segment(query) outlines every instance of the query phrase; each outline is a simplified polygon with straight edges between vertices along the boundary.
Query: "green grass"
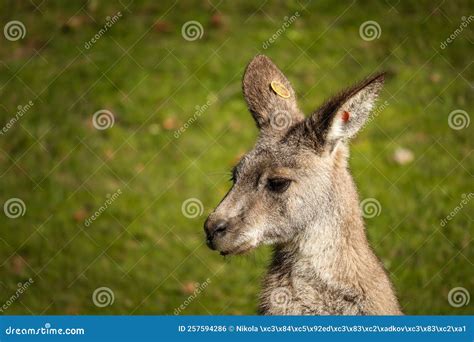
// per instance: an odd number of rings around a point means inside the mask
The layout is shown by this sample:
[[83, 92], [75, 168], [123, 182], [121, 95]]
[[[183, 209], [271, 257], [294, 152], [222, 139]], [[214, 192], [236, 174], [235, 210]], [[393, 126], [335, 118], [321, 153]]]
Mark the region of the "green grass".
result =
[[[390, 272], [405, 314], [472, 314], [473, 301], [459, 309], [448, 305], [448, 292], [455, 287], [464, 287], [474, 296], [473, 202], [468, 203], [444, 228], [439, 223], [462, 201], [462, 194], [472, 192], [474, 165], [472, 158], [473, 125], [458, 131], [448, 127], [448, 114], [459, 108], [473, 114], [472, 23], [444, 50], [439, 46], [461, 23], [461, 16], [469, 16], [473, 8], [469, 1], [443, 2], [439, 9], [433, 1], [340, 3], [325, 1], [305, 5], [303, 1], [252, 3], [193, 1], [184, 3], [132, 1], [129, 8], [93, 1], [87, 5], [68, 3], [43, 3], [37, 11], [29, 1], [19, 1], [12, 5], [0, 4], [1, 27], [10, 20], [21, 20], [27, 29], [26, 38], [13, 42], [0, 37], [0, 122], [2, 126], [14, 116], [18, 106], [34, 101], [33, 107], [0, 138], [1, 204], [14, 196], [26, 202], [26, 215], [12, 220], [0, 214], [0, 305], [16, 292], [17, 284], [31, 278], [35, 281], [3, 314], [172, 314], [192, 292], [194, 282], [212, 281], [181, 314], [255, 314], [260, 280], [270, 253], [265, 247], [246, 257], [224, 259], [203, 245], [202, 221], [227, 191], [229, 171], [239, 154], [251, 148], [257, 133], [239, 90], [244, 67], [255, 54], [264, 52], [277, 63], [293, 83], [305, 113], [310, 113], [329, 95], [375, 71], [386, 70], [392, 75], [381, 98], [389, 104], [352, 143], [350, 163], [362, 198], [375, 197], [382, 205], [382, 214], [366, 221], [370, 241]], [[114, 112], [115, 126], [101, 132], [91, 125], [92, 115], [101, 108]], [[203, 38], [190, 42], [182, 39], [181, 26], [189, 20], [197, 20], [204, 26]], [[114, 304], [100, 309], [91, 300], [94, 290], [102, 285], [114, 290]], [[182, 202], [194, 196], [204, 203], [204, 214], [192, 220], [181, 213]], [[381, 25], [380, 39], [365, 42], [359, 35], [359, 25], [373, 19]], [[123, 17], [87, 51], [83, 46], [103, 27], [106, 18], [121, 10]], [[177, 139], [172, 133], [192, 117], [196, 109], [215, 96], [217, 100]], [[266, 51], [261, 45], [283, 25], [284, 18], [297, 12], [301, 15]], [[89, 228], [82, 223], [118, 189], [123, 192]], [[398, 146], [412, 150], [416, 159], [408, 165], [397, 165], [391, 157]]]

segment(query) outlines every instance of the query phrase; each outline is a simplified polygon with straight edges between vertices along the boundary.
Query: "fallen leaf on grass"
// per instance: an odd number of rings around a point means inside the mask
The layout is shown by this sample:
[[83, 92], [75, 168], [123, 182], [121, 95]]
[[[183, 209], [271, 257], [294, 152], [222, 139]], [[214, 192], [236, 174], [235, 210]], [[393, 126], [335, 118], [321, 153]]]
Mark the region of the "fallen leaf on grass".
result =
[[168, 33], [172, 31], [172, 26], [168, 21], [160, 20], [155, 23], [154, 28], [155, 31], [161, 33]]
[[405, 165], [412, 162], [414, 159], [414, 155], [412, 151], [406, 148], [397, 148], [394, 153], [393, 158], [396, 163], [400, 165]]
[[114, 158], [115, 154], [113, 150], [111, 149], [106, 149], [104, 154], [105, 154], [106, 161], [107, 160], [112, 160]]
[[441, 79], [441, 75], [439, 73], [435, 72], [431, 74], [429, 78], [430, 78], [431, 82], [435, 83], [439, 83], [439, 82]]
[[77, 210], [73, 213], [73, 219], [77, 222], [82, 222], [88, 217], [88, 213], [86, 209], [82, 208], [81, 208]]
[[199, 284], [195, 282], [187, 282], [182, 286], [181, 291], [185, 294], [189, 295], [193, 293], [197, 288]]
[[213, 14], [211, 18], [211, 25], [216, 28], [221, 28], [224, 24], [224, 18], [222, 14], [217, 12], [218, 13]]
[[162, 125], [165, 130], [172, 130], [178, 128], [178, 123], [177, 119], [173, 116], [169, 116], [171, 117], [168, 117], [164, 120]]
[[11, 258], [10, 265], [12, 273], [16, 274], [14, 275], [19, 275], [23, 274], [25, 266], [26, 266], [26, 262], [24, 258], [18, 255], [16, 255]]
[[76, 15], [78, 16], [74, 16], [69, 19], [64, 23], [63, 24], [61, 28], [64, 33], [65, 31], [65, 33], [77, 30], [81, 28], [86, 24], [92, 20], [87, 16], [83, 15]]

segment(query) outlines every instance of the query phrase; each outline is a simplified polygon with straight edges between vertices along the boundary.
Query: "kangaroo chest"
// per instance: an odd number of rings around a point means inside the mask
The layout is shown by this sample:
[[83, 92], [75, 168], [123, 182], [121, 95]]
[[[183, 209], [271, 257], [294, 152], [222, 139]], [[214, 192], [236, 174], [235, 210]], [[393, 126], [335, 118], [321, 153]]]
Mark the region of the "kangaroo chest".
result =
[[270, 272], [265, 278], [260, 300], [259, 313], [266, 315], [361, 315], [365, 314], [363, 294], [356, 291], [354, 289], [336, 284], [329, 284], [318, 277], [308, 272], [305, 274], [282, 274], [278, 272]]

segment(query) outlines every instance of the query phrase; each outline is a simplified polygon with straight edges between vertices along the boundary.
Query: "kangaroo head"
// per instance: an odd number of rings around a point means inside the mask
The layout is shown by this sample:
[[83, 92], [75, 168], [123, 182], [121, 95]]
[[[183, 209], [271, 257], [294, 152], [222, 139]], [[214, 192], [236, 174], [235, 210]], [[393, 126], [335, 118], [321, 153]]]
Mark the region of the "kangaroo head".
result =
[[371, 77], [333, 97], [306, 119], [298, 107], [294, 91], [289, 82], [279, 69], [266, 56], [260, 55], [254, 58], [247, 67], [243, 80], [243, 92], [250, 111], [260, 131], [259, 137], [253, 150], [247, 153], [233, 169], [233, 186], [215, 210], [210, 214], [204, 226], [207, 237], [208, 246], [219, 251], [223, 254], [241, 254], [262, 244], [275, 244], [286, 243], [305, 232], [306, 227], [317, 218], [321, 211], [331, 211], [330, 195], [337, 177], [336, 168], [346, 168], [346, 141], [355, 135], [367, 120], [384, 80], [383, 74]]

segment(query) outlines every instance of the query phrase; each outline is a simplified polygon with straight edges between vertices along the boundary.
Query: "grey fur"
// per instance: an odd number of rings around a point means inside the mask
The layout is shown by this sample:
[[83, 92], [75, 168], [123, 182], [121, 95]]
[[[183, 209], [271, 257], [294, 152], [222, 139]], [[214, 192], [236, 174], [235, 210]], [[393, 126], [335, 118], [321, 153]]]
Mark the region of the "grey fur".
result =
[[[244, 97], [260, 131], [260, 135], [253, 150], [246, 154], [234, 169], [234, 185], [204, 224], [209, 246], [225, 254], [242, 254], [262, 244], [274, 245], [273, 259], [263, 283], [260, 299], [259, 312], [263, 314], [319, 315], [334, 314], [357, 315], [396, 315], [401, 313], [393, 288], [382, 265], [368, 244], [356, 189], [347, 165], [348, 149], [346, 141], [355, 135], [367, 119], [383, 83], [383, 74], [369, 78], [332, 98], [306, 119], [298, 108], [294, 91], [287, 79], [267, 57], [260, 55], [252, 60], [246, 70], [243, 81]], [[270, 86], [270, 82], [277, 80], [291, 93], [289, 98], [280, 97]], [[273, 125], [274, 113], [285, 113], [287, 126]], [[344, 115], [350, 115], [348, 120], [344, 120]]]

